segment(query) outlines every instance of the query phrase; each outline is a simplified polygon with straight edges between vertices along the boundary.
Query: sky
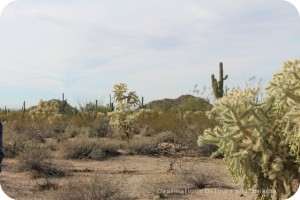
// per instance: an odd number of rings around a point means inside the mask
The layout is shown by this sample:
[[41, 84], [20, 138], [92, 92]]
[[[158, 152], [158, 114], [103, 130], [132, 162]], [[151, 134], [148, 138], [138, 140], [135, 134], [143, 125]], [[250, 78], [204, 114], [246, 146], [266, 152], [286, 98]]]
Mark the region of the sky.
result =
[[211, 74], [218, 76], [218, 64], [223, 61], [224, 71], [229, 77], [224, 83], [230, 88], [246, 84], [254, 76], [266, 84], [281, 67], [284, 61], [300, 58], [300, 20], [299, 13], [293, 5], [281, 0], [220, 0], [216, 1], [200, 0], [48, 0], [17, 0], [7, 5], [1, 14], [0, 19], [0, 108], [21, 108], [24, 100], [28, 107], [38, 104], [39, 100], [61, 99], [63, 92], [70, 105], [75, 106], [83, 102], [97, 100], [106, 105], [115, 83], [125, 83], [130, 91], [136, 91], [139, 96], [143, 96], [146, 102], [166, 98], [176, 98], [184, 94], [193, 94], [193, 89], [196, 83], [198, 89], [211, 86]]

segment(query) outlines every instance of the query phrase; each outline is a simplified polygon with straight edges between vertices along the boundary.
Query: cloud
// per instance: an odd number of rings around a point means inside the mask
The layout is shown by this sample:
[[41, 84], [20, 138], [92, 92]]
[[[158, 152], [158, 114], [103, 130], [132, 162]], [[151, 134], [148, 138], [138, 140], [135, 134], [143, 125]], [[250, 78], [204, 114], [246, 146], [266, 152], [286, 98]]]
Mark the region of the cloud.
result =
[[175, 97], [191, 90], [195, 83], [210, 86], [210, 73], [217, 73], [219, 61], [224, 61], [225, 71], [229, 76], [228, 84], [235, 83], [238, 79], [242, 82], [253, 75], [267, 79], [279, 68], [284, 60], [296, 58], [300, 49], [298, 45], [299, 39], [299, 19], [296, 13], [291, 12], [291, 8], [282, 2], [273, 0], [261, 1], [257, 0], [251, 1], [226, 0], [220, 1], [206, 1], [190, 0], [186, 1], [170, 0], [159, 1], [133, 0], [124, 1], [116, 0], [92, 0], [87, 2], [73, 0], [55, 1], [19, 0], [7, 7], [0, 19], [0, 66], [1, 74], [6, 74], [0, 80], [2, 91], [28, 91], [19, 96], [13, 96], [0, 100], [0, 107], [15, 98], [26, 99], [38, 102], [39, 96], [44, 98], [64, 92], [72, 98], [85, 94], [93, 96], [106, 95], [111, 91], [113, 84], [124, 81], [128, 86], [149, 99], [156, 99], [168, 97]]

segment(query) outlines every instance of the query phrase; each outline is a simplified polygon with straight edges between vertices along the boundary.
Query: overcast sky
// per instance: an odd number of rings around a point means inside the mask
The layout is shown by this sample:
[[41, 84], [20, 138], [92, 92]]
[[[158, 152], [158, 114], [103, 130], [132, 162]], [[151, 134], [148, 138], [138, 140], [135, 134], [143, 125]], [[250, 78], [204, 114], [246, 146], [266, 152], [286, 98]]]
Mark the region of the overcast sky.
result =
[[215, 1], [199, 0], [44, 0], [16, 0], [5, 7], [0, 17], [0, 94], [0, 108], [9, 107], [21, 108], [23, 100], [29, 106], [37, 104], [41, 99], [46, 100], [56, 98], [61, 99], [62, 92], [73, 106], [84, 99], [99, 100], [106, 103], [115, 83], [123, 82], [127, 84], [129, 89], [135, 91], [147, 101], [164, 98], [175, 98], [183, 94], [191, 93], [196, 83], [200, 89], [204, 86], [210, 87], [210, 74], [218, 74], [218, 65], [221, 60], [224, 64], [224, 72], [230, 76], [225, 83], [229, 88], [244, 83], [254, 76], [266, 83], [270, 80], [273, 73], [279, 70], [284, 61], [300, 58], [300, 18], [296, 8], [287, 2], [280, 0], [221, 0]]

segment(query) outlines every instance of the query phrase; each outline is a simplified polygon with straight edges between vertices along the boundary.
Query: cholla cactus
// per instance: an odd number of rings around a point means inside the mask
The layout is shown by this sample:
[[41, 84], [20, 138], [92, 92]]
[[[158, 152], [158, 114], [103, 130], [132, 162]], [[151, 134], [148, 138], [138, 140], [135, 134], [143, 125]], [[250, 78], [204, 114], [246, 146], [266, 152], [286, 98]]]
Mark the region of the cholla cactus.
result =
[[243, 178], [244, 189], [250, 189], [255, 185], [257, 190], [257, 199], [271, 199], [272, 195], [271, 191], [276, 191], [276, 199], [280, 199], [282, 195], [286, 193], [285, 185], [289, 186], [290, 195], [293, 193], [292, 184], [293, 177], [298, 176], [298, 171], [300, 163], [300, 133], [299, 129], [300, 115], [300, 61], [291, 62], [286, 62], [280, 72], [276, 73], [267, 88], [267, 98], [258, 104], [255, 100], [259, 92], [258, 88], [254, 89], [248, 88], [243, 91], [235, 90], [215, 102], [211, 111], [207, 112], [208, 117], [216, 119], [219, 125], [213, 129], [209, 129], [205, 131], [204, 135], [199, 137], [198, 142], [199, 146], [205, 143], [216, 144], [220, 148], [217, 150], [223, 154], [226, 167], [234, 181]]
[[42, 120], [46, 119], [50, 121], [50, 122], [60, 118], [62, 117], [62, 114], [60, 114], [59, 109], [59, 104], [58, 102], [54, 100], [46, 101], [41, 100], [38, 105], [31, 110], [30, 109], [29, 115], [35, 120]]
[[128, 89], [127, 90], [127, 85], [122, 83], [121, 83], [114, 85], [114, 89], [113, 91], [114, 95], [113, 97], [116, 103], [116, 109], [108, 114], [110, 118], [110, 122], [109, 123], [112, 127], [117, 135], [121, 136], [121, 138], [125, 138], [124, 137], [128, 140], [132, 137], [131, 129], [133, 122], [133, 118], [130, 114], [130, 109], [134, 108], [134, 106], [137, 106], [139, 102], [139, 99], [135, 92], [131, 91], [127, 93]]
[[135, 92], [133, 91], [131, 91], [126, 94], [127, 90], [128, 92], [127, 85], [123, 83], [119, 83], [119, 84], [114, 85], [114, 89], [113, 91], [114, 95], [113, 97], [116, 103], [117, 103], [116, 108], [121, 110], [124, 109], [129, 109], [139, 104], [139, 99]]

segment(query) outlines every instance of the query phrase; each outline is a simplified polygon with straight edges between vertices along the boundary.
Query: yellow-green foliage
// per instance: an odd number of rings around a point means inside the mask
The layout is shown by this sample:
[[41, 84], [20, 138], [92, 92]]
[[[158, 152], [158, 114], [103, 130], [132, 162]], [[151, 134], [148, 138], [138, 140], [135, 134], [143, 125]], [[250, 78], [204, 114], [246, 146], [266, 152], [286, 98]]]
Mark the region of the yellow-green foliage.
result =
[[34, 120], [38, 120], [49, 119], [47, 120], [52, 121], [59, 120], [62, 116], [62, 115], [59, 110], [59, 103], [55, 100], [45, 101], [41, 100], [37, 106], [30, 110], [29, 114]]
[[168, 130], [173, 132], [177, 134], [179, 133], [183, 134], [183, 133], [185, 129], [185, 125], [184, 120], [181, 119], [179, 112], [170, 110], [165, 112], [161, 111], [153, 111], [151, 115], [146, 119], [146, 124], [156, 132], [168, 131]]
[[116, 134], [122, 138], [127, 138], [127, 139], [131, 138], [132, 134], [132, 131], [131, 131], [133, 123], [135, 119], [133, 115], [131, 113], [131, 109], [139, 103], [139, 99], [135, 92], [132, 91], [128, 92], [127, 85], [122, 83], [121, 83], [114, 85], [114, 91], [113, 89], [114, 97], [113, 95], [114, 100], [116, 103], [116, 108], [114, 111], [107, 113], [110, 118], [109, 124], [113, 129]]
[[224, 155], [224, 159], [227, 169], [234, 180], [243, 179], [244, 189], [251, 189], [254, 185], [257, 190], [257, 199], [271, 199], [272, 196], [271, 191], [276, 191], [276, 199], [279, 199], [286, 191], [285, 185], [289, 186], [290, 196], [293, 192], [292, 187], [292, 178], [298, 175], [300, 160], [300, 139], [299, 135], [300, 109], [300, 61], [296, 61], [290, 62], [286, 62], [278, 73], [275, 74], [266, 89], [267, 98], [258, 103], [255, 99], [259, 92], [259, 88], [253, 89], [249, 88], [244, 90], [234, 90], [226, 96], [220, 99], [216, 100], [211, 111], [207, 112], [208, 116], [217, 120], [219, 125], [213, 129], [206, 129], [204, 136], [199, 136], [198, 143], [200, 145], [209, 143], [218, 145], [219, 151]]

